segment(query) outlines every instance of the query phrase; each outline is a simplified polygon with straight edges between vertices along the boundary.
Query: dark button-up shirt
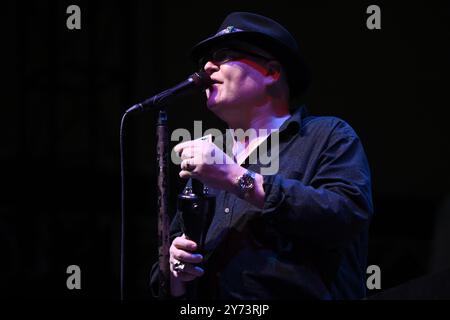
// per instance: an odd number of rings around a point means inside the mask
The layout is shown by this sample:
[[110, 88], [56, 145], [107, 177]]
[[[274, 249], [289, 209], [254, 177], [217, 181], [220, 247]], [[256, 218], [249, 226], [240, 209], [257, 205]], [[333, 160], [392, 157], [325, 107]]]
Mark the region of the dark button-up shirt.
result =
[[[269, 154], [273, 157], [278, 156], [279, 168], [277, 173], [263, 176], [265, 196], [264, 208], [260, 209], [237, 196], [226, 191], [212, 190], [216, 195], [215, 211], [205, 238], [203, 251], [204, 259], [202, 266], [206, 272], [196, 283], [196, 298], [211, 299], [356, 299], [364, 297], [368, 233], [368, 228], [372, 210], [370, 169], [360, 140], [352, 128], [343, 120], [333, 117], [316, 117], [307, 115], [306, 109], [302, 107], [283, 123], [278, 133], [279, 145], [279, 154]], [[179, 211], [171, 224], [171, 240], [181, 234], [180, 217]], [[258, 174], [263, 164], [246, 161], [243, 166]], [[158, 271], [156, 263], [152, 270], [152, 286], [155, 293]], [[272, 140], [268, 138], [265, 142], [268, 151]]]

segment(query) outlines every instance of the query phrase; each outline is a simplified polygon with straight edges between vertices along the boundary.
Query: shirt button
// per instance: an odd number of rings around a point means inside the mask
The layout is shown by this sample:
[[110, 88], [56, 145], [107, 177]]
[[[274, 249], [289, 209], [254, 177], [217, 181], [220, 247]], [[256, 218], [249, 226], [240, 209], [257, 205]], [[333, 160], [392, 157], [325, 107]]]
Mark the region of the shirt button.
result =
[[227, 206], [224, 210], [225, 213], [229, 213], [230, 211], [230, 210]]

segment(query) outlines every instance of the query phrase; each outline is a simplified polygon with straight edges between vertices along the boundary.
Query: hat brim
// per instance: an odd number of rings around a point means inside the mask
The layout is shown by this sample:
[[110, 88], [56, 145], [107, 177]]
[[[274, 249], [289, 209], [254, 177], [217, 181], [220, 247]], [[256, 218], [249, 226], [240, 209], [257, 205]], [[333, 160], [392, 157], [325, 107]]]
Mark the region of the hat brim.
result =
[[256, 46], [270, 53], [277, 58], [286, 70], [291, 94], [291, 97], [295, 98], [304, 93], [308, 87], [310, 82], [310, 74], [309, 70], [300, 54], [294, 53], [282, 43], [262, 33], [251, 31], [238, 31], [240, 32], [235, 32], [212, 36], [198, 43], [191, 49], [190, 56], [193, 61], [197, 62], [206, 54], [215, 47], [225, 46], [235, 40], [243, 41]]

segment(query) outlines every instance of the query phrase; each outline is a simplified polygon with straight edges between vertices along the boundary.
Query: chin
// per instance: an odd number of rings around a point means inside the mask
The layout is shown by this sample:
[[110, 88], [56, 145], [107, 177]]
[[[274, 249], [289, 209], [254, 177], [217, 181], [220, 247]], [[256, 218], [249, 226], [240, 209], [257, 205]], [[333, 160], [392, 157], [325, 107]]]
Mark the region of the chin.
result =
[[209, 110], [209, 111], [213, 112], [216, 116], [223, 120], [223, 111], [224, 111], [223, 107], [218, 104], [219, 103], [213, 102], [215, 103], [208, 102], [207, 106]]
[[217, 109], [219, 105], [219, 102], [214, 98], [216, 97], [210, 97], [207, 101], [207, 106], [210, 110], [215, 109]]

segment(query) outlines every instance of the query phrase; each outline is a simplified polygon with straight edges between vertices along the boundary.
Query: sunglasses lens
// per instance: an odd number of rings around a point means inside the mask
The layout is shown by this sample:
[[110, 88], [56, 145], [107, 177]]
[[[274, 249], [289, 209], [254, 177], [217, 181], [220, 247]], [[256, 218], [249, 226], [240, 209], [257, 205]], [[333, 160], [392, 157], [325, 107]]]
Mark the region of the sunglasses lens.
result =
[[213, 58], [212, 56], [214, 62], [221, 63], [223, 63], [229, 60], [231, 60], [231, 56], [229, 51], [227, 50], [219, 50], [215, 52], [214, 51]]
[[242, 51], [241, 53], [232, 49], [227, 48], [224, 48], [211, 52], [207, 54], [199, 60], [199, 67], [202, 69], [208, 61], [213, 61], [211, 62], [220, 64], [233, 60], [238, 59], [244, 55], [248, 55], [261, 58], [268, 59], [268, 58], [262, 56], [254, 53]]
[[219, 49], [219, 50], [211, 52], [200, 58], [199, 63], [199, 68], [203, 68], [208, 61], [211, 61], [215, 63], [222, 63], [228, 61], [232, 59], [230, 56], [229, 50], [225, 49]]

